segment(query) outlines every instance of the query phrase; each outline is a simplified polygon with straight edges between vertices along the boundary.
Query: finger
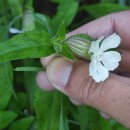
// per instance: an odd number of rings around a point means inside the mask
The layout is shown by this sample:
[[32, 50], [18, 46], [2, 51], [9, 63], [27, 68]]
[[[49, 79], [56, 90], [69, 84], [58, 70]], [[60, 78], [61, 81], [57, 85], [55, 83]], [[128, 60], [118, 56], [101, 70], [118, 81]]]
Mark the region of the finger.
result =
[[121, 49], [119, 51], [121, 52], [121, 56], [122, 58], [119, 66], [119, 70], [122, 72], [130, 72], [130, 51]]
[[72, 31], [65, 36], [67, 37], [77, 34], [82, 33], [89, 34], [92, 38], [96, 39], [100, 37], [101, 36], [107, 36], [111, 34], [112, 33], [113, 33], [112, 23], [111, 19], [111, 15], [106, 15], [108, 16], [105, 16], [90, 22]]
[[43, 90], [50, 91], [54, 89], [54, 88], [50, 82], [49, 82], [47, 78], [46, 73], [41, 71], [40, 73], [39, 71], [36, 77], [36, 81], [39, 87]]
[[40, 59], [41, 63], [44, 67], [46, 67], [50, 61], [56, 57], [56, 56], [57, 55], [53, 54], [47, 57], [46, 57]]
[[130, 82], [129, 78], [122, 77], [112, 74], [110, 74], [109, 78], [105, 80], [106, 81], [100, 83], [96, 83], [89, 75], [87, 67], [87, 63], [83, 61], [79, 61], [75, 63], [70, 62], [63, 58], [57, 58], [50, 62], [47, 68], [47, 76], [49, 80], [53, 85], [56, 88], [65, 94], [74, 99], [80, 102], [82, 102], [101, 111], [114, 118], [121, 123], [127, 127], [130, 127]]
[[73, 104], [78, 106], [82, 104], [82, 103], [72, 98], [69, 98], [70, 100]]
[[130, 16], [129, 18], [130, 14], [130, 11], [122, 11], [122, 12], [110, 14], [95, 20], [86, 24], [71, 32], [66, 35], [67, 37], [71, 36], [75, 34], [84, 33], [88, 33], [91, 37], [96, 39], [102, 36], [107, 36], [115, 32], [121, 37], [122, 43], [120, 46], [122, 48], [130, 50], [130, 28], [129, 30], [130, 26]]

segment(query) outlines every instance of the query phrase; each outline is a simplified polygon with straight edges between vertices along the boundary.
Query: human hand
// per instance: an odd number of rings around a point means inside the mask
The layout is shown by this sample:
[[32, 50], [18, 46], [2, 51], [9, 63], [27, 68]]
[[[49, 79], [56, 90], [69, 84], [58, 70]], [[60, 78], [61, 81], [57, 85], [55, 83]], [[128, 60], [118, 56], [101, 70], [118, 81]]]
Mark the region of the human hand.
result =
[[[40, 87], [45, 90], [52, 90], [53, 88], [54, 87], [60, 91], [68, 96], [69, 96], [72, 101], [72, 102], [79, 103], [79, 102], [90, 106], [95, 108], [100, 111], [101, 111], [120, 122], [120, 123], [129, 128], [130, 128], [130, 79], [128, 78], [119, 76], [111, 73], [109, 77], [105, 81], [100, 83], [96, 83], [89, 75], [88, 70], [88, 64], [84, 61], [80, 59], [76, 62], [69, 61], [66, 59], [61, 57], [59, 58], [55, 58], [55, 54], [51, 56], [46, 58], [41, 59], [41, 63], [46, 67], [46, 73], [44, 72], [39, 72], [37, 76], [37, 82]], [[69, 36], [79, 33], [88, 33], [91, 37], [95, 38], [99, 38], [101, 36], [107, 36], [115, 32], [121, 37], [122, 41], [122, 42], [119, 47], [119, 50], [122, 54], [122, 59], [119, 66], [118, 71], [123, 72], [130, 72], [130, 16], [130, 11], [123, 11], [125, 12], [114, 13], [103, 17], [89, 23], [75, 30], [68, 34], [66, 35]]]

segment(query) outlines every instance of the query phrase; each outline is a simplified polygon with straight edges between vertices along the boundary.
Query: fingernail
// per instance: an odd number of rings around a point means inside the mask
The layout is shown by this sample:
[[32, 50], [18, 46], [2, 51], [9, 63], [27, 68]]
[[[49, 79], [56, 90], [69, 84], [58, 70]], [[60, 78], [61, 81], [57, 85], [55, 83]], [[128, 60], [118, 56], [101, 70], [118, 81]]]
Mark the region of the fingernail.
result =
[[54, 89], [54, 88], [50, 82], [48, 80], [45, 72], [40, 71], [40, 73], [39, 71], [36, 77], [36, 80], [37, 84], [39, 87], [40, 88], [46, 91], [50, 91]]
[[69, 61], [64, 58], [57, 58], [50, 62], [49, 64], [46, 71], [47, 71], [47, 76], [49, 80], [54, 86], [55, 87], [57, 88], [57, 86], [60, 90], [60, 88], [64, 88], [66, 85], [68, 81], [72, 68], [72, 62]]
[[107, 120], [111, 118], [106, 114], [102, 112], [100, 112], [100, 114], [103, 118]]

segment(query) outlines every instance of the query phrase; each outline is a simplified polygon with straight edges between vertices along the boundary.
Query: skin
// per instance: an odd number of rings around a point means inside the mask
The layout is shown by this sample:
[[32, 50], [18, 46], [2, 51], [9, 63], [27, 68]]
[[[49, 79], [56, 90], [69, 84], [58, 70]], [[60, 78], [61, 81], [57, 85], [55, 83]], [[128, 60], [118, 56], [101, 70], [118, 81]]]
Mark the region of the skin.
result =
[[[73, 103], [80, 105], [82, 103], [91, 106], [115, 119], [126, 127], [130, 129], [130, 78], [125, 77], [110, 73], [110, 75], [104, 82], [96, 83], [89, 74], [88, 69], [88, 63], [85, 61], [80, 59], [75, 62], [69, 61], [67, 59], [59, 57], [57, 59], [55, 55], [45, 58], [41, 58], [41, 62], [43, 66], [46, 66], [46, 72], [39, 72], [36, 78], [38, 86], [45, 90], [52, 90], [55, 88], [57, 89], [69, 97]], [[100, 18], [89, 23], [67, 34], [67, 37], [79, 33], [88, 33], [91, 37], [95, 38], [99, 38], [101, 36], [107, 36], [115, 32], [120, 36], [122, 40], [120, 45], [118, 49], [122, 54], [122, 59], [119, 68], [116, 70], [119, 72], [130, 72], [130, 11], [124, 11], [122, 12], [114, 13]]]

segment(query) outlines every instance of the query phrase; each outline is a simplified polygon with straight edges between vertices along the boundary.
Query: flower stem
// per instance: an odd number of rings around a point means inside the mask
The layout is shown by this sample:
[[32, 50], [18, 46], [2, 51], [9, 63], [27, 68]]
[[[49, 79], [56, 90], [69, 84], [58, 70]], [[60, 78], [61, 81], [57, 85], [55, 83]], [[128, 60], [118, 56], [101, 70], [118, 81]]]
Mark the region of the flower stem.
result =
[[32, 7], [33, 5], [33, 0], [26, 0], [25, 8]]

